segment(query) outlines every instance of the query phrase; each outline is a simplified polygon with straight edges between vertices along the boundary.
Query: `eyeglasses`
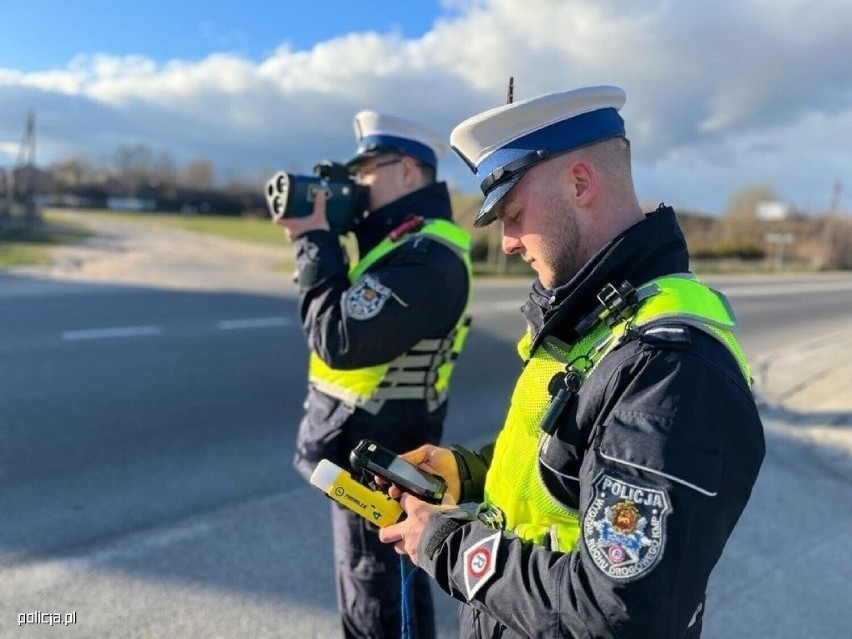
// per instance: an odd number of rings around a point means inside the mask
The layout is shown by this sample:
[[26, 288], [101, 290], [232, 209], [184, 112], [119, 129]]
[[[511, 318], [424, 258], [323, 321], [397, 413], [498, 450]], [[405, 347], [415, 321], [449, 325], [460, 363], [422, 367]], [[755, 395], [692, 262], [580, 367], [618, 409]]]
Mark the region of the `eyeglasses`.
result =
[[401, 162], [403, 158], [397, 157], [398, 158], [389, 159], [381, 162], [377, 162], [369, 167], [360, 166], [352, 172], [352, 176], [357, 180], [361, 180], [375, 173], [378, 168], [391, 165]]

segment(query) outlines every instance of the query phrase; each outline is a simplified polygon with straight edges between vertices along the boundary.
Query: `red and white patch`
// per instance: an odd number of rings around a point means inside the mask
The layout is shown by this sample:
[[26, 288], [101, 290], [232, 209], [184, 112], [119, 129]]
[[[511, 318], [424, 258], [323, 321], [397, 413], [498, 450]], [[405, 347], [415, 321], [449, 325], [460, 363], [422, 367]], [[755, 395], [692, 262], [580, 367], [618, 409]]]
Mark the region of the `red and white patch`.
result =
[[501, 533], [497, 532], [465, 550], [463, 557], [465, 585], [467, 592], [467, 600], [470, 601], [476, 593], [496, 573], [496, 561]]
[[467, 570], [471, 576], [479, 580], [491, 566], [491, 556], [490, 551], [486, 548], [479, 548], [467, 558]]

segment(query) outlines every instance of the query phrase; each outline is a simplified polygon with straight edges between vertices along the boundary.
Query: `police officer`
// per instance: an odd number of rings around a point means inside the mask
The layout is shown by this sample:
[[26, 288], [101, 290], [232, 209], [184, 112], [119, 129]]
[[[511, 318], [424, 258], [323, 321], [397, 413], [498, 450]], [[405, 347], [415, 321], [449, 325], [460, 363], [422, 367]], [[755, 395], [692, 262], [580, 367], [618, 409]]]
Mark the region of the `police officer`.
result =
[[626, 95], [617, 87], [592, 87], [542, 96], [488, 111], [462, 122], [452, 133], [451, 144], [477, 174], [486, 197], [476, 224], [502, 221], [504, 251], [521, 255], [539, 275], [522, 310], [529, 328], [517, 347], [524, 363], [497, 443], [478, 452], [425, 446], [407, 455], [408, 459], [448, 478], [452, 494], [464, 507], [426, 505], [409, 494], [401, 497], [408, 519], [381, 531], [381, 538], [412, 557], [448, 593], [464, 603], [460, 615], [461, 637], [699, 637], [708, 578], [750, 496], [765, 451], [762, 427], [752, 395], [748, 365], [735, 337], [736, 321], [728, 301], [689, 273], [687, 249], [672, 209], [662, 205], [653, 213], [643, 215], [634, 192], [621, 109]]
[[[387, 114], [362, 110], [354, 119], [358, 149], [349, 165], [356, 180], [369, 188], [369, 210], [354, 229], [360, 259], [350, 267], [337, 236], [329, 232], [322, 193], [318, 197], [311, 217], [279, 220], [295, 244], [300, 297], [299, 310], [311, 353], [306, 411], [300, 424], [294, 466], [308, 480], [319, 460], [326, 459], [347, 468], [350, 452], [362, 438], [369, 438], [398, 453], [440, 440], [447, 409], [447, 392], [453, 365], [465, 339], [468, 323], [467, 307], [471, 283], [468, 234], [452, 223], [450, 199], [445, 183], [435, 181], [438, 158], [445, 146], [439, 136], [418, 124]], [[331, 502], [339, 605], [345, 637], [399, 637], [401, 627], [400, 564], [392, 548], [380, 543], [374, 528], [357, 515]], [[433, 609], [428, 577], [418, 570], [413, 583], [413, 624], [420, 639], [434, 637]]]

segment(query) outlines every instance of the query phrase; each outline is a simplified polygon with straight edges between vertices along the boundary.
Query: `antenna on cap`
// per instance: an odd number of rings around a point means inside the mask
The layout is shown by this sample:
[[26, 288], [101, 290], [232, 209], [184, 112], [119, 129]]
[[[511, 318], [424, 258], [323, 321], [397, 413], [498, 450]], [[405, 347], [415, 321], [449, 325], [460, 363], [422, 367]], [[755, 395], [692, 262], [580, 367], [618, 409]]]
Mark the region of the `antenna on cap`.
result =
[[513, 76], [510, 76], [508, 83], [507, 95], [507, 99], [506, 104], [513, 104], [513, 87], [514, 83], [513, 80]]

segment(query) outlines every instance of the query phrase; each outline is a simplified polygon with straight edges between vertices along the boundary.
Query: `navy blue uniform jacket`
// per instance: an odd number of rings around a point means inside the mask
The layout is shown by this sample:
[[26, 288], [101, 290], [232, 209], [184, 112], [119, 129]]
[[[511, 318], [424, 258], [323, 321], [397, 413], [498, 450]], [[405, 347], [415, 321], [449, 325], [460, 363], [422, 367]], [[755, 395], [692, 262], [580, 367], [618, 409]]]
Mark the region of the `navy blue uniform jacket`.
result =
[[[443, 337], [454, 327], [466, 307], [469, 283], [464, 263], [452, 249], [427, 237], [405, 236], [400, 240], [400, 247], [369, 267], [366, 273], [391, 291], [391, 296], [375, 316], [364, 319], [352, 318], [347, 310], [346, 298], [353, 286], [348, 277], [349, 264], [338, 237], [329, 231], [309, 231], [295, 241], [299, 294], [299, 310], [308, 345], [329, 366], [339, 369], [355, 369], [389, 362], [422, 340]], [[446, 410], [446, 402], [430, 413], [424, 400], [389, 400], [376, 416], [345, 404], [309, 386], [304, 416], [300, 424], [294, 463], [297, 470], [308, 480], [319, 460], [326, 458], [347, 469], [349, 453], [362, 438], [374, 439], [396, 452], [405, 452], [428, 442], [439, 442]], [[355, 229], [360, 256], [364, 256], [391, 231], [415, 215], [433, 219], [451, 219], [450, 199], [445, 183], [434, 183], [373, 211]]]
[[[554, 437], [539, 458], [539, 470], [549, 492], [567, 507], [578, 511], [582, 528], [575, 551], [557, 552], [502, 531], [493, 555], [495, 573], [468, 600], [473, 564], [465, 561], [464, 552], [496, 533], [484, 518], [461, 508], [430, 519], [417, 550], [423, 566], [450, 595], [466, 603], [460, 613], [460, 637], [546, 637], [691, 638], [700, 636], [707, 581], [750, 495], [764, 455], [763, 430], [752, 394], [734, 358], [722, 344], [695, 327], [673, 325], [668, 329], [638, 334], [603, 358], [564, 413]], [[547, 292], [537, 282], [523, 311], [537, 343], [549, 333], [568, 343], [577, 340], [572, 327], [597, 304], [596, 295], [606, 283], [628, 281], [636, 287], [656, 277], [688, 271], [688, 257], [684, 240], [671, 209], [662, 207], [606, 245], [566, 286]], [[588, 534], [595, 546], [615, 538], [611, 523], [615, 500], [606, 493], [634, 499], [640, 518], [634, 534], [591, 555]], [[483, 480], [492, 450], [458, 452], [465, 476], [463, 501], [481, 501]], [[653, 562], [647, 552], [655, 538], [660, 557]], [[597, 497], [610, 508], [592, 508]], [[651, 521], [663, 522], [652, 531]]]

